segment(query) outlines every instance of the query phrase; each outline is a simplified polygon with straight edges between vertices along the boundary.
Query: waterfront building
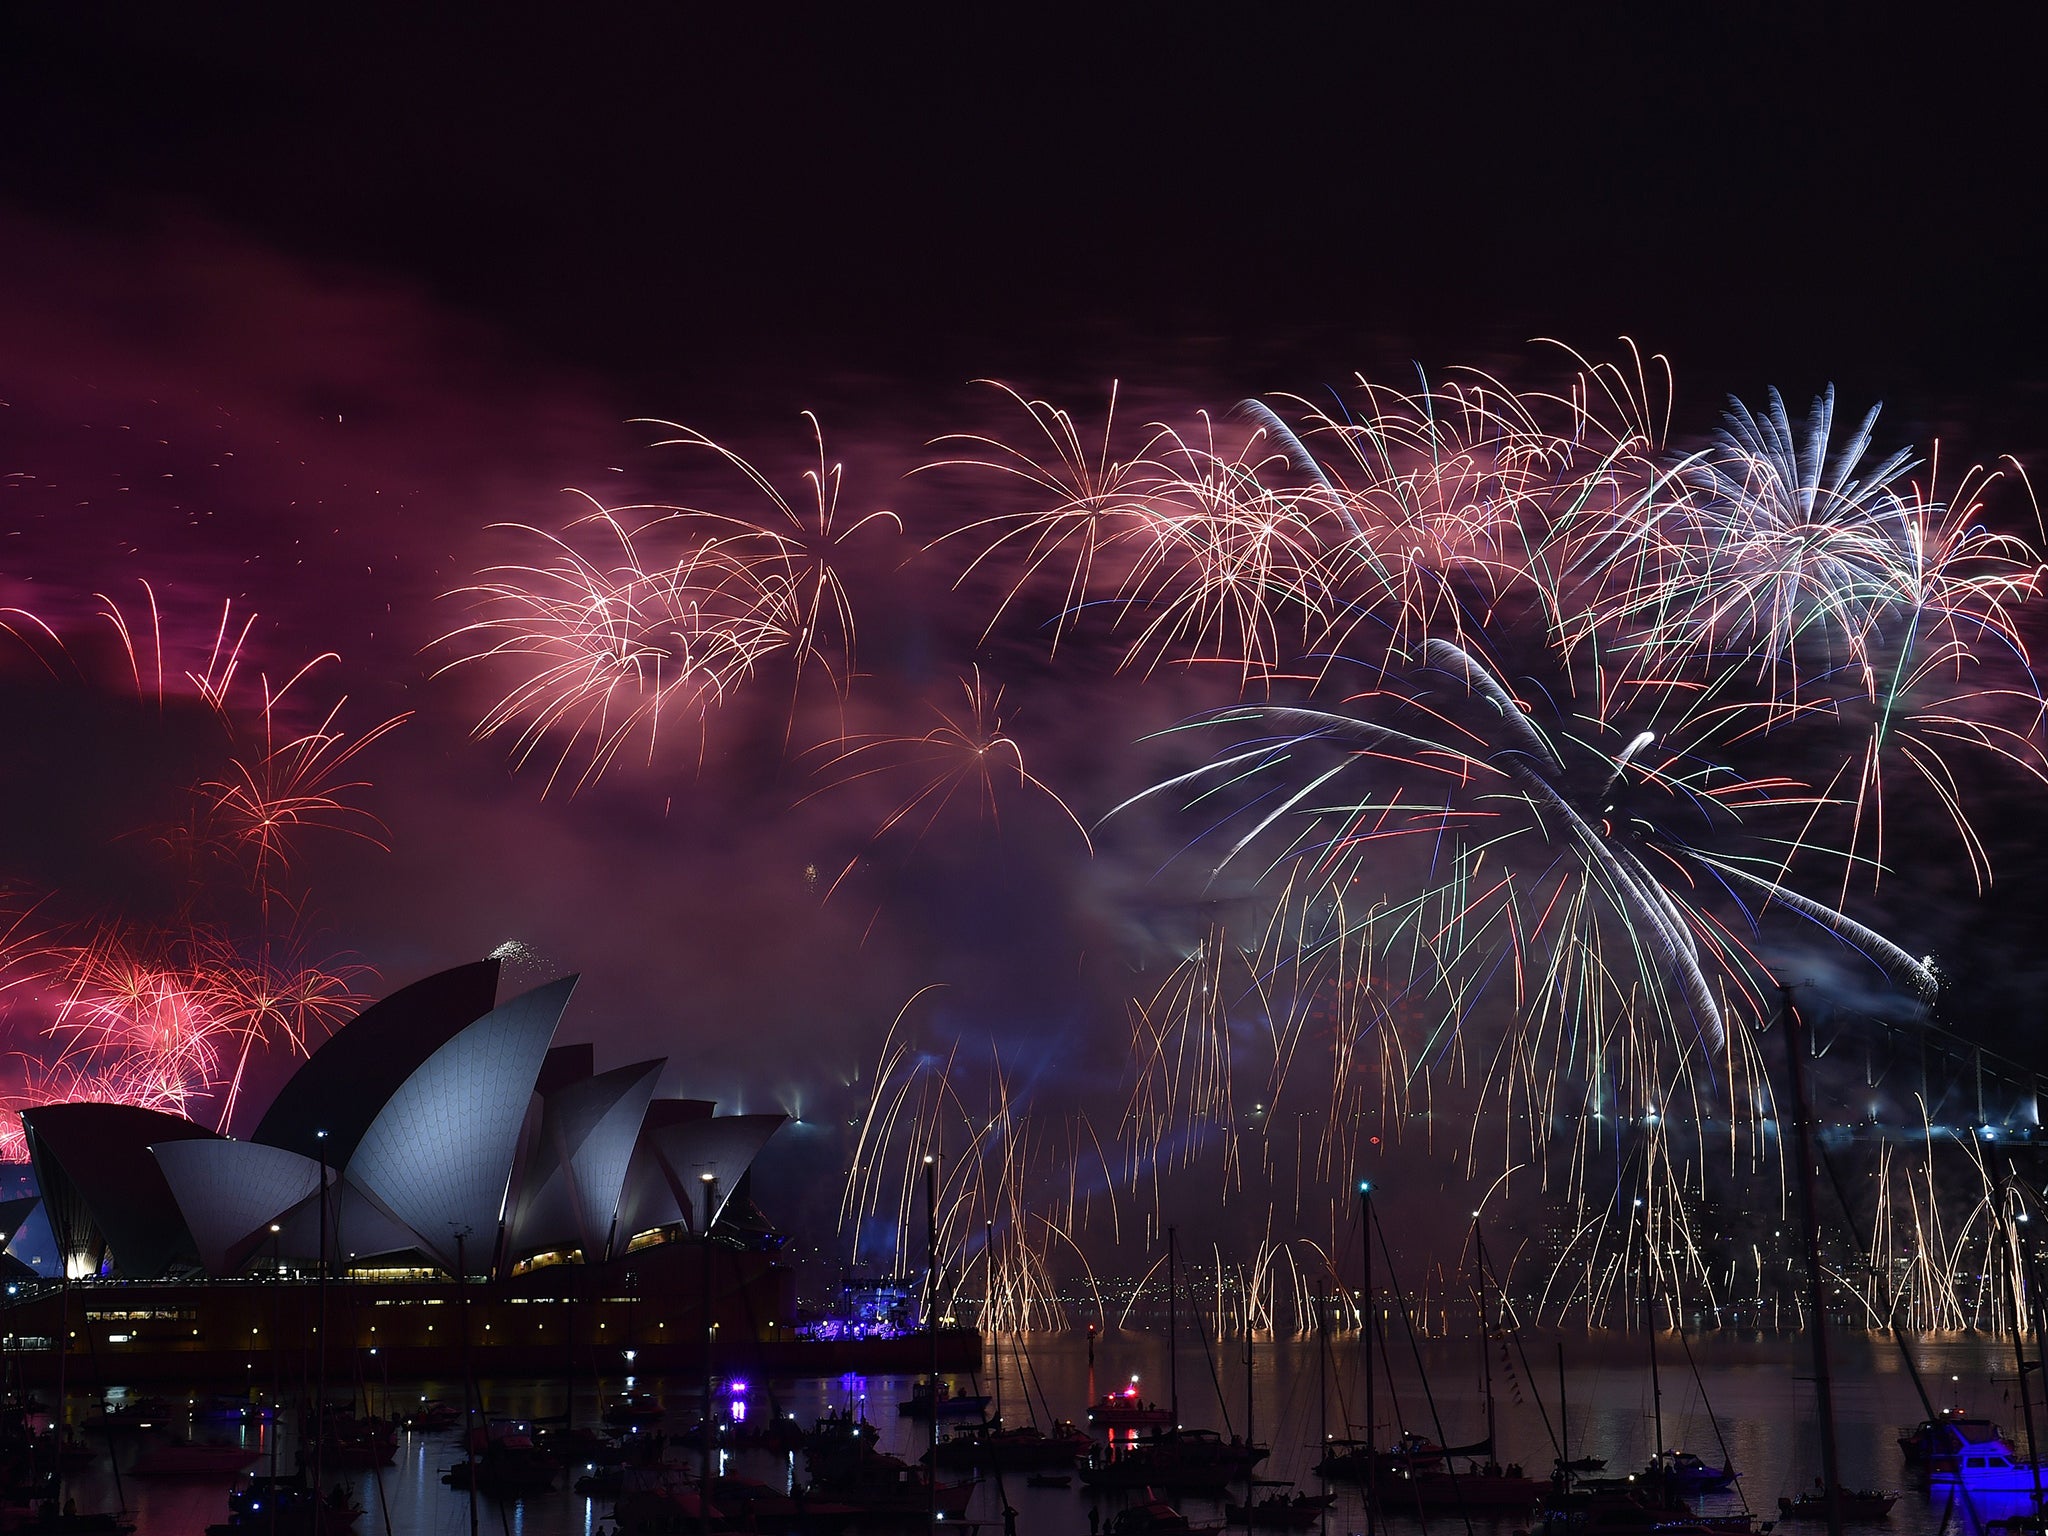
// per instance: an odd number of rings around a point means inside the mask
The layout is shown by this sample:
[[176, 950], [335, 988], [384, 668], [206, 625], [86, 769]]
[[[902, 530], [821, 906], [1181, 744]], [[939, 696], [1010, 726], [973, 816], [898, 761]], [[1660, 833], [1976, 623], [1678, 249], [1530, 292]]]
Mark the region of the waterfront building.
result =
[[728, 1367], [798, 1363], [793, 1280], [774, 1257], [781, 1239], [752, 1203], [750, 1166], [785, 1118], [778, 1114], [718, 1115], [709, 1101], [655, 1097], [661, 1059], [596, 1071], [593, 1046], [554, 1042], [577, 980], [570, 975], [499, 1003], [497, 961], [485, 960], [427, 976], [374, 1004], [320, 1045], [285, 1084], [246, 1142], [177, 1116], [116, 1104], [51, 1104], [22, 1112], [31, 1168], [0, 1174], [0, 1222], [12, 1278], [0, 1317], [5, 1346], [30, 1375], [52, 1376], [57, 1343], [127, 1380], [262, 1372], [281, 1332], [294, 1352], [316, 1346], [323, 1289], [330, 1361], [404, 1375], [457, 1368], [463, 1314], [479, 1370], [632, 1372], [692, 1368], [702, 1362], [707, 1321]]

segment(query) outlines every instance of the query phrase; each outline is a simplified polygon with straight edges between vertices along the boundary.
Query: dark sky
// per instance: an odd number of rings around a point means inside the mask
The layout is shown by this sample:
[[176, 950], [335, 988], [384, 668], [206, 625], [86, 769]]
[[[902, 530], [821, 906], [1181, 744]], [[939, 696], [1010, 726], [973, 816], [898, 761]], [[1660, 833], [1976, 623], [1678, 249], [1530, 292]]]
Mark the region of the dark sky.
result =
[[[1941, 437], [1965, 458], [2039, 454], [2047, 360], [2039, 35], [1923, 10], [1890, 24], [1844, 8], [1696, 6], [1598, 16], [1550, 7], [1145, 8], [1062, 17], [1035, 7], [965, 7], [908, 21], [871, 8], [616, 8], [274, 8], [209, 19], [178, 8], [10, 7], [0, 42], [0, 441], [8, 460], [0, 591], [71, 638], [97, 632], [96, 592], [131, 610], [149, 579], [177, 636], [209, 636], [223, 600], [262, 616], [251, 646], [273, 668], [323, 652], [358, 724], [418, 712], [363, 763], [387, 847], [332, 837], [300, 872], [315, 949], [353, 951], [394, 982], [518, 937], [549, 967], [585, 970], [587, 1023], [625, 1052], [674, 1051], [670, 1089], [784, 1106], [866, 1070], [895, 1005], [932, 979], [997, 1032], [1072, 1044], [1048, 1072], [1117, 1073], [1121, 1052], [1095, 967], [1131, 963], [1142, 875], [1067, 872], [1061, 820], [1030, 800], [1001, 837], [971, 820], [821, 907], [803, 871], [846, 862], [846, 834], [764, 717], [707, 746], [703, 763], [622, 772], [593, 794], [551, 796], [469, 732], [482, 695], [430, 678], [446, 593], [500, 554], [487, 523], [560, 519], [562, 486], [674, 498], [697, 483], [649, 450], [639, 415], [688, 422], [780, 469], [801, 463], [807, 407], [848, 462], [848, 507], [901, 509], [917, 540], [953, 509], [900, 479], [934, 436], [984, 419], [968, 380], [994, 376], [1084, 404], [1121, 379], [1137, 411], [1168, 412], [1467, 363], [1538, 378], [1537, 336], [1598, 352], [1625, 334], [1674, 358], [1684, 421], [1704, 431], [1724, 394], [1839, 386], [1856, 408], [1881, 398], [1899, 442]], [[107, 765], [136, 734], [120, 712], [16, 678], [26, 739], [14, 752], [10, 876], [84, 911], [171, 904], [113, 822], [149, 823], [204, 731], [173, 719], [132, 778]], [[1040, 668], [1006, 680], [1037, 770], [1093, 818], [1143, 782], [1114, 746], [1198, 703], [1163, 687], [1136, 709]], [[952, 655], [1001, 663], [928, 581], [874, 552], [865, 724], [951, 686]], [[1950, 920], [2001, 957], [2031, 928], [2024, 902]], [[2024, 831], [2005, 839], [2027, 903], [2035, 852]]]
[[1912, 12], [1891, 24], [1824, 8], [1685, 7], [1598, 19], [1532, 7], [1333, 7], [1273, 15], [1130, 9], [1069, 20], [1024, 8], [940, 11], [914, 22], [816, 7], [746, 16], [650, 5], [571, 15], [454, 9], [206, 19], [16, 10], [6, 100], [5, 186], [14, 204], [120, 237], [200, 217], [302, 261], [389, 276], [553, 365], [591, 370], [637, 402], [810, 401], [821, 380], [870, 375], [928, 390], [980, 375], [1158, 371], [1177, 361], [1221, 370], [1246, 391], [1342, 374], [1383, 357], [1474, 358], [1549, 332], [1583, 343], [1627, 332], [1677, 355], [1694, 390], [1833, 377], [1873, 394], [1973, 403], [2035, 373], [2040, 347], [2037, 35], [2025, 27]]

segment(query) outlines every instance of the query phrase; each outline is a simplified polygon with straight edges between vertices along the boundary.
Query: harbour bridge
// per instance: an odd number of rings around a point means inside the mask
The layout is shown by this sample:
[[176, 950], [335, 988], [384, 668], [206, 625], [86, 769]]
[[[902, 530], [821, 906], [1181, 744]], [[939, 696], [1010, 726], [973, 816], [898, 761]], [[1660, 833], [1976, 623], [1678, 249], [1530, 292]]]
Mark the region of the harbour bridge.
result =
[[2048, 1092], [2048, 1073], [1927, 1021], [1892, 1021], [1849, 1009], [1807, 1008], [1815, 1114], [1828, 1141], [1978, 1137], [1983, 1142], [2048, 1145], [2040, 1109]]

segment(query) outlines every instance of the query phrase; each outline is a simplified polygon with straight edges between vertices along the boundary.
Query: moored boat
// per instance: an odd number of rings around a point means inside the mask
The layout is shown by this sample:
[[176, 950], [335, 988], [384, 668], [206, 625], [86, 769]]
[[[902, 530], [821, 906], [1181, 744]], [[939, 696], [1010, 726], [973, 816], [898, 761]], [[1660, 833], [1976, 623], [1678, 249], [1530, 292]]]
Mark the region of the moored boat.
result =
[[1172, 1409], [1168, 1406], [1144, 1400], [1140, 1392], [1139, 1378], [1133, 1375], [1128, 1386], [1121, 1392], [1105, 1394], [1089, 1407], [1087, 1418], [1092, 1426], [1105, 1430], [1172, 1427], [1174, 1420]]
[[1937, 1458], [1925, 1466], [1931, 1487], [1954, 1485], [1968, 1492], [2031, 1493], [2038, 1487], [2048, 1487], [2048, 1471], [2020, 1458], [2008, 1443], [1994, 1435], [1966, 1439], [1951, 1458]]
[[473, 1458], [455, 1462], [440, 1480], [450, 1488], [465, 1489], [470, 1487], [473, 1467], [475, 1487], [483, 1492], [506, 1493], [546, 1491], [552, 1489], [561, 1465], [552, 1457], [528, 1444], [522, 1447], [495, 1442]]
[[1194, 1530], [1192, 1522], [1176, 1508], [1161, 1500], [1150, 1499], [1118, 1511], [1106, 1527], [1110, 1536], [1169, 1536]]
[[2004, 1430], [1990, 1419], [1964, 1414], [1960, 1409], [1949, 1409], [1902, 1430], [1898, 1442], [1908, 1466], [1924, 1473], [1955, 1470], [1957, 1457], [1965, 1447], [1979, 1443], [2004, 1441]]
[[151, 1429], [166, 1426], [173, 1417], [172, 1405], [165, 1398], [151, 1396], [133, 1399], [120, 1404], [110, 1403], [104, 1404], [101, 1412], [83, 1419], [82, 1425], [84, 1429], [102, 1432]]
[[20, 1523], [10, 1526], [8, 1530], [27, 1536], [56, 1536], [60, 1533], [112, 1533], [129, 1533], [135, 1530], [134, 1524], [111, 1512], [81, 1512], [57, 1509], [51, 1500], [45, 1503]]
[[1724, 1490], [1741, 1476], [1732, 1466], [1713, 1466], [1692, 1452], [1666, 1450], [1646, 1465], [1641, 1475], [1644, 1479], [1688, 1493]]
[[422, 1398], [419, 1405], [402, 1416], [398, 1421], [405, 1429], [426, 1432], [438, 1432], [452, 1428], [462, 1417], [461, 1410], [455, 1405], [444, 1401]]
[[1549, 1480], [1526, 1477], [1519, 1466], [1458, 1472], [1453, 1470], [1407, 1471], [1382, 1475], [1378, 1483], [1380, 1503], [1396, 1513], [1410, 1506], [1426, 1512], [1467, 1510], [1495, 1512], [1532, 1509], [1553, 1489]]
[[964, 1426], [940, 1441], [935, 1450], [939, 1466], [998, 1471], [1069, 1468], [1092, 1447], [1088, 1436], [1068, 1424], [1059, 1424], [1050, 1435], [1031, 1425], [1010, 1429], [987, 1425]]
[[1325, 1444], [1325, 1454], [1312, 1468], [1318, 1475], [1333, 1481], [1364, 1482], [1376, 1475], [1431, 1469], [1440, 1466], [1446, 1453], [1442, 1447], [1413, 1432], [1403, 1432], [1392, 1446], [1382, 1449], [1372, 1448], [1363, 1440], [1331, 1438]]
[[1534, 1530], [1544, 1536], [1659, 1536], [1752, 1536], [1757, 1526], [1748, 1516], [1700, 1517], [1688, 1503], [1667, 1489], [1661, 1496], [1624, 1478], [1611, 1488], [1555, 1493], [1544, 1501]]
[[935, 1415], [940, 1418], [968, 1417], [979, 1418], [986, 1413], [990, 1400], [986, 1394], [956, 1393], [949, 1381], [939, 1379], [935, 1390], [930, 1382], [919, 1382], [909, 1397], [898, 1403], [898, 1411], [902, 1416], [927, 1421]]
[[[1840, 1518], [1845, 1521], [1877, 1521], [1888, 1517], [1898, 1497], [1893, 1491], [1838, 1489], [1836, 1497]], [[1817, 1487], [1796, 1497], [1782, 1496], [1777, 1500], [1781, 1520], [1825, 1520], [1830, 1518], [1829, 1501], [1826, 1492]]]
[[658, 1421], [665, 1416], [665, 1407], [655, 1394], [643, 1391], [629, 1391], [622, 1394], [607, 1404], [602, 1416], [605, 1423], [615, 1428], [638, 1428]]
[[1268, 1447], [1234, 1437], [1227, 1442], [1213, 1430], [1173, 1430], [1126, 1446], [1097, 1447], [1080, 1473], [1083, 1482], [1092, 1487], [1125, 1488], [1159, 1487], [1185, 1490], [1218, 1489], [1242, 1480], [1268, 1455]]
[[327, 1498], [320, 1498], [299, 1473], [274, 1476], [251, 1476], [228, 1493], [229, 1519], [207, 1528], [209, 1536], [228, 1536], [240, 1532], [274, 1533], [278, 1536], [347, 1536], [362, 1512], [339, 1485]]
[[1247, 1504], [1229, 1501], [1225, 1505], [1226, 1520], [1230, 1526], [1247, 1526], [1254, 1529], [1285, 1530], [1305, 1529], [1317, 1524], [1330, 1506], [1330, 1500], [1318, 1495], [1303, 1494], [1292, 1496], [1276, 1493]]
[[808, 1493], [817, 1499], [849, 1507], [862, 1514], [877, 1517], [935, 1515], [957, 1521], [965, 1512], [976, 1486], [973, 1482], [934, 1483], [930, 1470], [885, 1453], [871, 1452], [860, 1456], [838, 1459], [821, 1477], [813, 1463], [814, 1480]]
[[1412, 1508], [1419, 1513], [1461, 1509], [1532, 1509], [1551, 1489], [1547, 1479], [1525, 1478], [1519, 1465], [1502, 1470], [1485, 1470], [1481, 1473], [1456, 1473], [1452, 1470], [1440, 1470], [1436, 1473], [1391, 1473], [1378, 1480], [1379, 1504], [1397, 1514]]

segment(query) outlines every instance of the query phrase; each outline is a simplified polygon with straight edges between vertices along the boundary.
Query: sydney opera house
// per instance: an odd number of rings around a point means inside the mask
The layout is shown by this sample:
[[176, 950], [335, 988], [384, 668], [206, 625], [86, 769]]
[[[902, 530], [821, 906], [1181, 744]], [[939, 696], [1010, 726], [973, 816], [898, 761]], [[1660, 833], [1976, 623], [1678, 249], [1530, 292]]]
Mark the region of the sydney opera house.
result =
[[596, 1071], [592, 1045], [555, 1043], [576, 978], [557, 980], [499, 1003], [499, 964], [491, 959], [430, 975], [375, 1003], [323, 1043], [286, 1083], [245, 1142], [176, 1116], [117, 1104], [51, 1104], [22, 1113], [31, 1166], [11, 1173], [0, 1215], [10, 1282], [0, 1330], [18, 1362], [51, 1355], [57, 1338], [126, 1378], [251, 1369], [281, 1341], [298, 1351], [318, 1330], [317, 1289], [330, 1351], [373, 1351], [385, 1371], [448, 1369], [459, 1341], [476, 1352], [478, 1369], [556, 1370], [581, 1358], [598, 1370], [688, 1368], [701, 1359], [707, 1319], [725, 1359], [772, 1367], [794, 1344], [794, 1285], [772, 1255], [779, 1240], [752, 1204], [749, 1166], [785, 1119], [779, 1114], [718, 1115], [707, 1101], [656, 1097], [661, 1059]]

